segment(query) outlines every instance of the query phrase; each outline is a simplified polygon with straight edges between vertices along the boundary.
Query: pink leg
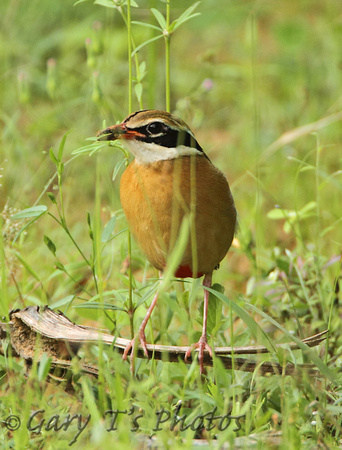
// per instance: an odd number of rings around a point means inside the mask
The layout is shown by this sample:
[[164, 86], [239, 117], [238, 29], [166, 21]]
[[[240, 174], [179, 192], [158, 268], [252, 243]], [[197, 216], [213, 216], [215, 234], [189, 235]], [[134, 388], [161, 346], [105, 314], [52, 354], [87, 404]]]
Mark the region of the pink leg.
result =
[[[204, 368], [203, 366], [204, 350], [208, 351], [208, 352], [212, 358], [213, 353], [211, 349], [207, 342], [207, 321], [209, 298], [209, 293], [205, 288], [204, 293], [204, 304], [203, 323], [202, 334], [198, 342], [192, 346], [188, 349], [185, 355], [185, 362], [190, 355], [193, 349], [198, 348], [199, 350], [199, 357], [200, 373], [203, 374]], [[207, 287], [211, 287], [212, 279], [212, 273], [205, 275], [203, 282], [203, 286]]]
[[138, 339], [140, 344], [143, 349], [145, 355], [148, 356], [146, 345], [145, 329], [148, 321], [157, 302], [159, 293], [157, 292], [154, 297], [150, 306], [146, 314], [144, 319], [139, 328], [137, 336], [131, 340], [129, 344], [126, 347], [123, 354], [122, 358], [123, 360], [127, 359], [128, 354], [131, 349], [131, 355], [133, 356], [134, 355], [134, 351], [136, 339]]

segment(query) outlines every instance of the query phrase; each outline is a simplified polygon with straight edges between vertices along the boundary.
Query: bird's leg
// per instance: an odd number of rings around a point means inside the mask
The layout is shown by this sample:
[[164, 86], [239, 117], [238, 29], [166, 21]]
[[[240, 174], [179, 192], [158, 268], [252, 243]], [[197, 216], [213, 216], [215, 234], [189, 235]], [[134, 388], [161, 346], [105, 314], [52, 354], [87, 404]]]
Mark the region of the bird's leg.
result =
[[146, 345], [147, 344], [145, 334], [145, 329], [148, 321], [157, 302], [159, 294], [159, 292], [157, 291], [146, 314], [144, 319], [140, 326], [137, 334], [127, 345], [124, 351], [122, 358], [123, 360], [127, 359], [128, 354], [131, 349], [131, 354], [133, 357], [134, 353], [135, 343], [137, 339], [138, 339], [141, 346], [143, 350], [145, 355], [148, 357], [148, 353]]
[[[190, 356], [191, 352], [194, 348], [198, 348], [199, 357], [200, 373], [203, 374], [204, 368], [203, 366], [204, 350], [208, 351], [208, 352], [212, 358], [213, 354], [211, 347], [207, 344], [207, 321], [209, 298], [209, 291], [206, 289], [204, 289], [204, 302], [203, 323], [202, 334], [198, 342], [192, 346], [188, 349], [185, 355], [185, 362], [189, 356]], [[203, 287], [211, 287], [212, 279], [212, 273], [210, 273], [205, 275], [203, 282]]]

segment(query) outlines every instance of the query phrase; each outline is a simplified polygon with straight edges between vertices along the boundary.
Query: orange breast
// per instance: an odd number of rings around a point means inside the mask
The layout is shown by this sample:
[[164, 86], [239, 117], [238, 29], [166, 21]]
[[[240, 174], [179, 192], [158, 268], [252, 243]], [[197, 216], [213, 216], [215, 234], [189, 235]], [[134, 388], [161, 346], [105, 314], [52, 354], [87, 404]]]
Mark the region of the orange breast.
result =
[[216, 267], [226, 254], [232, 242], [236, 224], [236, 211], [228, 183], [224, 175], [208, 160], [203, 156], [185, 156], [174, 160], [168, 160], [146, 165], [138, 164], [134, 160], [123, 173], [120, 186], [120, 199], [130, 228], [134, 237], [146, 255], [151, 264], [159, 270], [163, 270], [179, 236], [181, 223], [186, 217], [188, 230], [188, 239], [183, 252], [179, 255], [178, 268], [175, 275], [181, 277], [197, 277], [210, 272]]

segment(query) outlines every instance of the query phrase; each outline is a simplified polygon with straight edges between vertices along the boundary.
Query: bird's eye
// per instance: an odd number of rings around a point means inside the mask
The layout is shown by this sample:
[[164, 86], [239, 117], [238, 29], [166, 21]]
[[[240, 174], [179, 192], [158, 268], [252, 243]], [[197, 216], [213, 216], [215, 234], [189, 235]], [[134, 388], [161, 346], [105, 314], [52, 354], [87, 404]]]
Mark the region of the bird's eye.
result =
[[167, 128], [168, 127], [160, 122], [151, 122], [147, 127], [147, 132], [151, 135], [156, 135], [165, 132]]

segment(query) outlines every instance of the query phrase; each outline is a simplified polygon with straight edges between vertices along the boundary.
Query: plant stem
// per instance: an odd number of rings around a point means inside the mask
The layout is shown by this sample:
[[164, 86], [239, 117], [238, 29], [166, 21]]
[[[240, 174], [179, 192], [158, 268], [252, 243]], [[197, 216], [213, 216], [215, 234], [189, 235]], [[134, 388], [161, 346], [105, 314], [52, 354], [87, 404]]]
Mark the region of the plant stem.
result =
[[[128, 306], [130, 325], [131, 337], [134, 338], [134, 321], [133, 298], [133, 283], [131, 262], [132, 258], [132, 249], [131, 234], [128, 230], [128, 253], [129, 263], [128, 267], [129, 285], [129, 291]], [[131, 22], [131, 7], [130, 0], [127, 0], [127, 22], [128, 44], [128, 55], [129, 77], [129, 96], [128, 103], [129, 113], [133, 112], [132, 111], [132, 53], [132, 45]], [[139, 66], [136, 58], [137, 71]]]
[[132, 60], [131, 56], [132, 52], [132, 45], [131, 24], [131, 9], [130, 0], [127, 0], [127, 19], [126, 26], [127, 24], [128, 44], [128, 72], [129, 76], [128, 91], [128, 110], [130, 114], [132, 111]]
[[168, 30], [169, 30], [170, 20], [170, 4], [171, 0], [167, 0], [166, 7], [166, 29], [164, 30], [165, 46], [165, 81], [166, 103], [166, 111], [170, 112], [170, 40], [171, 36]]

